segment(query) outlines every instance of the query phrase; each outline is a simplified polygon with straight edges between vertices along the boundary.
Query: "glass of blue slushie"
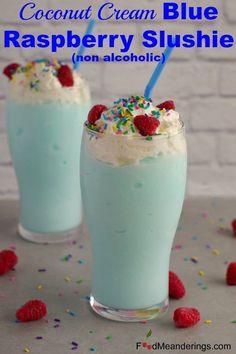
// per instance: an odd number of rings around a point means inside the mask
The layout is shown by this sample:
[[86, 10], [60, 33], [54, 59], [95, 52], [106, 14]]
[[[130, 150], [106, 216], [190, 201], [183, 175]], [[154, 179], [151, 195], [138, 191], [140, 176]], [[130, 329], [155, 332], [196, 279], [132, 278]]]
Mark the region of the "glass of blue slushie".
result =
[[76, 71], [72, 70], [69, 66], [56, 60], [41, 59], [29, 62], [24, 66], [12, 64], [5, 68], [4, 73], [9, 79], [9, 92], [7, 102], [7, 127], [9, 144], [13, 163], [18, 182], [20, 197], [20, 213], [19, 232], [22, 237], [30, 241], [51, 243], [62, 242], [75, 237], [81, 231], [82, 213], [79, 173], [79, 160], [83, 123], [91, 106], [89, 89], [87, 84]]
[[128, 322], [152, 319], [165, 313], [168, 307], [168, 287], [170, 252], [182, 209], [185, 194], [187, 159], [184, 125], [175, 109], [174, 101], [168, 101], [156, 107], [152, 101], [141, 96], [133, 96], [126, 99], [120, 99], [110, 108], [99, 105], [92, 108], [85, 124], [81, 153], [81, 183], [85, 220], [92, 243], [93, 261], [93, 277], [90, 304], [95, 312], [109, 319]]

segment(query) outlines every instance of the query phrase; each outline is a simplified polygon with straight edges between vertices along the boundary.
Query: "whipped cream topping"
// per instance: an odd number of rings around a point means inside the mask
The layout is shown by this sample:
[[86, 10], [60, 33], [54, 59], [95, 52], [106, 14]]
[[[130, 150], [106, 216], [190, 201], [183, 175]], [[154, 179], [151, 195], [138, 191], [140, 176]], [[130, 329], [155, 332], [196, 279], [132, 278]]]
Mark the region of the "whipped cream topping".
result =
[[174, 110], [160, 109], [154, 105], [151, 99], [146, 99], [141, 96], [132, 96], [127, 99], [120, 99], [114, 103], [113, 107], [103, 112], [100, 118], [96, 121], [94, 125], [89, 125], [90, 129], [106, 134], [110, 134], [132, 136], [139, 136], [141, 135], [134, 123], [134, 118], [141, 115], [156, 118], [160, 123], [154, 135], [164, 134], [165, 135], [172, 135], [181, 130], [182, 124], [180, 120], [179, 113]]
[[81, 78], [78, 72], [73, 70], [68, 67], [73, 78], [73, 85], [69, 86], [66, 86], [62, 84], [58, 77], [59, 70], [62, 65], [57, 59], [50, 61], [51, 60], [40, 59], [32, 62], [28, 62], [26, 66], [19, 66], [13, 75], [10, 81], [9, 97], [19, 102], [26, 103], [44, 103], [50, 101], [58, 101], [64, 103], [66, 102], [71, 103], [84, 103], [90, 100], [90, 91], [87, 82]]
[[[127, 99], [121, 99], [114, 103], [113, 107], [103, 112], [100, 118], [94, 124], [86, 123], [88, 128], [84, 138], [90, 154], [97, 160], [117, 166], [121, 166], [133, 164], [137, 164], [146, 158], [150, 158], [157, 157], [158, 155], [179, 153], [186, 154], [186, 143], [183, 128], [183, 124], [180, 119], [178, 112], [172, 109], [160, 109], [152, 104], [152, 100], [137, 96], [132, 96]], [[135, 125], [134, 118], [141, 115], [152, 117], [160, 121], [155, 133], [151, 136], [143, 136]]]

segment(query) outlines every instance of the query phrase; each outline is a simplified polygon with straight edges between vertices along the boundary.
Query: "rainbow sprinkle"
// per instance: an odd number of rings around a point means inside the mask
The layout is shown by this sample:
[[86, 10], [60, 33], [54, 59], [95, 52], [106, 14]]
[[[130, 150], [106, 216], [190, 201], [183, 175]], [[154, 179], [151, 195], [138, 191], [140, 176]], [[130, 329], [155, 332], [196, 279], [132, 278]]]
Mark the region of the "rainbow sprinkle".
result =
[[[113, 134], [118, 135], [132, 135], [136, 134], [140, 135], [138, 131], [133, 123], [134, 118], [138, 115], [142, 115], [151, 116], [157, 119], [161, 118], [161, 113], [165, 113], [167, 111], [165, 109], [161, 110], [158, 108], [152, 105], [152, 100], [145, 98], [142, 96], [132, 96], [126, 99], [121, 97], [119, 100], [115, 101], [113, 107], [109, 109], [102, 114], [100, 119], [94, 125], [87, 123], [88, 128], [96, 132], [105, 133], [109, 128]], [[151, 137], [147, 137], [148, 142], [152, 140]]]
[[[58, 71], [61, 66], [64, 65], [62, 61], [57, 60], [56, 58], [51, 59], [47, 59], [41, 58], [43, 59], [38, 59], [33, 61], [29, 61], [25, 66], [19, 66], [12, 76], [11, 82], [14, 84], [21, 85], [22, 87], [26, 87], [32, 91], [38, 92], [42, 90], [41, 82], [42, 84], [41, 76], [39, 76], [39, 72], [45, 74], [51, 72], [52, 77], [58, 77]], [[18, 81], [18, 77], [21, 79]]]

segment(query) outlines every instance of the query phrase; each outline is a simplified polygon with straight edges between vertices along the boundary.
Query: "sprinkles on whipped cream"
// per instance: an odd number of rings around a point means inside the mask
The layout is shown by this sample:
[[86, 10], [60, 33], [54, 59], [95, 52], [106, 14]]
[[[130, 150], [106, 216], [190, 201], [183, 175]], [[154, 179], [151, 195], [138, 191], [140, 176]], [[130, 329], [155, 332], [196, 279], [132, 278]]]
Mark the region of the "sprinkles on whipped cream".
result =
[[180, 130], [181, 128], [181, 123], [179, 118], [179, 114], [175, 111], [175, 106], [173, 101], [168, 101], [156, 106], [153, 103], [152, 99], [141, 96], [131, 96], [128, 98], [120, 98], [117, 102], [116, 100], [111, 108], [101, 105], [97, 105], [92, 108], [88, 116], [87, 126], [89, 129], [99, 133], [119, 135], [130, 136], [146, 136], [148, 141], [150, 137], [158, 135], [167, 135]]
[[[74, 82], [72, 76], [72, 71], [69, 66], [64, 64], [60, 61], [55, 58], [51, 60], [47, 59], [39, 59], [32, 61], [27, 62], [26, 66], [22, 66], [18, 64], [15, 64], [15, 68], [9, 72], [7, 76], [8, 76], [12, 83], [17, 83], [17, 79], [19, 74], [23, 74], [26, 79], [29, 86], [31, 90], [37, 91], [41, 90], [40, 89], [41, 82], [39, 73], [46, 74], [50, 72], [52, 76], [57, 77], [62, 86], [73, 86]], [[71, 78], [65, 82], [61, 79], [61, 68], [66, 71], [66, 75]], [[22, 79], [19, 83], [24, 86], [26, 82], [22, 75]], [[7, 71], [7, 67], [5, 71], [5, 75]], [[65, 78], [65, 73], [63, 73], [63, 74]]]
[[55, 58], [56, 59], [39, 59], [32, 61], [30, 61], [23, 65], [16, 63], [12, 63], [6, 66], [3, 71], [4, 75], [9, 79], [11, 89], [10, 92], [10, 97], [18, 102], [29, 103], [41, 103], [50, 101], [54, 101], [76, 103], [82, 103], [90, 101], [90, 94], [87, 82], [81, 78], [80, 73], [74, 70], [67, 64]]

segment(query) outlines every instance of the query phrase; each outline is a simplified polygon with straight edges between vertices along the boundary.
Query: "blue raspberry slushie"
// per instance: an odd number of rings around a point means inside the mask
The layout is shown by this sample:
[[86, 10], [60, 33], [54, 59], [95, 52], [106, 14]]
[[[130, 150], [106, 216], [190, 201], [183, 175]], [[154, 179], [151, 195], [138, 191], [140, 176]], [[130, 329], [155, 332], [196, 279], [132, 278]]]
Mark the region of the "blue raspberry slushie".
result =
[[77, 235], [82, 221], [82, 211], [79, 174], [79, 161], [81, 140], [84, 120], [90, 108], [90, 95], [87, 83], [74, 71], [68, 66], [56, 60], [43, 60], [30, 61], [25, 67], [14, 64], [7, 67], [3, 72], [10, 78], [10, 88], [7, 103], [7, 126], [10, 149], [19, 187], [20, 197], [20, 216], [19, 233], [26, 239], [37, 242], [62, 242]]
[[175, 110], [174, 102], [167, 102], [157, 107], [150, 100], [136, 95], [126, 99], [120, 99], [110, 108], [95, 106], [91, 111], [85, 125], [81, 155], [81, 183], [85, 217], [92, 243], [93, 259], [93, 277], [90, 303], [95, 312], [110, 319], [121, 321], [137, 321], [154, 318], [164, 313], [168, 306], [168, 280], [170, 253], [182, 208], [185, 192], [187, 160], [184, 126]]

